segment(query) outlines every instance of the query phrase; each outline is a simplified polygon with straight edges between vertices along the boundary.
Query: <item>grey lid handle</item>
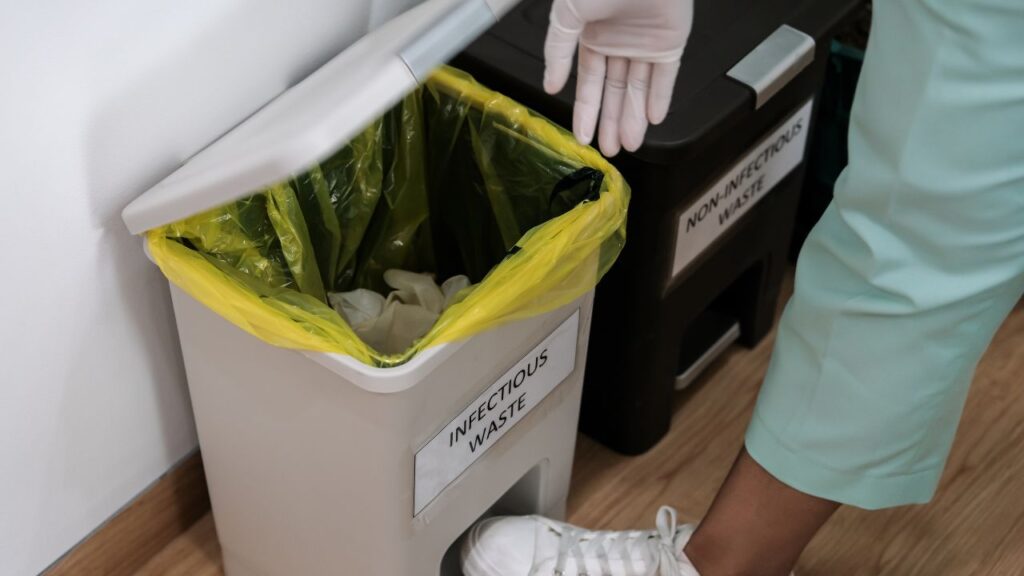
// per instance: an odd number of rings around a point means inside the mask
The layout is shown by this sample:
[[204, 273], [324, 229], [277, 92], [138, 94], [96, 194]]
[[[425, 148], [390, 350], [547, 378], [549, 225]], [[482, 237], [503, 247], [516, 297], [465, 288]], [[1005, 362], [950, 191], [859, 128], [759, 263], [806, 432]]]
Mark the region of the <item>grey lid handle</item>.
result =
[[755, 108], [760, 108], [814, 60], [815, 41], [812, 37], [788, 25], [783, 25], [763, 41], [728, 72], [728, 76], [752, 88], [756, 96]]
[[434, 23], [420, 36], [403, 48], [399, 54], [417, 80], [422, 83], [435, 68], [456, 55], [497, 21], [497, 16], [485, 0], [463, 0], [443, 17]]

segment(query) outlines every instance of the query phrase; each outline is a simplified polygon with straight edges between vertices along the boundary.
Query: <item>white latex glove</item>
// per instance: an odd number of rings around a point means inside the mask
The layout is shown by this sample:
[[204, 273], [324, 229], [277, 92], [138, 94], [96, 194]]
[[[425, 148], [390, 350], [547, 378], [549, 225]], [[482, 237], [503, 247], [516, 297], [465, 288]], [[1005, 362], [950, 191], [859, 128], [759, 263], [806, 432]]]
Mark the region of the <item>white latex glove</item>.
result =
[[464, 275], [458, 275], [450, 278], [443, 283], [440, 288], [444, 296], [444, 309], [446, 310], [451, 306], [461, 301], [460, 296], [463, 290], [470, 286], [470, 281], [468, 277]]
[[329, 303], [349, 324], [360, 338], [379, 352], [391, 354], [404, 352], [418, 339], [426, 335], [436, 322], [442, 312], [457, 301], [460, 293], [471, 284], [466, 276], [454, 276], [438, 287], [432, 275], [391, 269], [382, 275], [386, 283], [393, 289], [386, 298], [378, 293], [365, 289], [358, 289], [348, 292], [328, 294]]
[[434, 314], [440, 314], [443, 310], [445, 296], [436, 283], [432, 274], [418, 273], [395, 269], [389, 269], [384, 272], [383, 279], [394, 290], [387, 296], [387, 305], [396, 302], [420, 307]]
[[386, 302], [385, 297], [375, 292], [365, 289], [358, 289], [353, 291], [340, 293], [328, 293], [328, 300], [331, 306], [352, 326], [357, 326], [374, 321], [383, 313]]
[[579, 42], [579, 59], [573, 125], [576, 138], [585, 145], [591, 143], [600, 111], [599, 146], [605, 156], [614, 156], [623, 147], [632, 152], [641, 146], [648, 125], [661, 123], [667, 115], [681, 57], [691, 30], [694, 0], [554, 0], [545, 48], [546, 67], [544, 85], [546, 91], [553, 94], [561, 90], [567, 81]]

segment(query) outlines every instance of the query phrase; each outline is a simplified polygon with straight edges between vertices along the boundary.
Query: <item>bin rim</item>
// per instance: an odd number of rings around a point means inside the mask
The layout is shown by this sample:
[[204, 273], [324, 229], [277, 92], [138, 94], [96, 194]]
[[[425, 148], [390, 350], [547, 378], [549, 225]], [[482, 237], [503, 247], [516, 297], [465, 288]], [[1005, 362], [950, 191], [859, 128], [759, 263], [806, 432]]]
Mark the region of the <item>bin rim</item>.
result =
[[465, 343], [465, 339], [441, 344], [423, 349], [405, 363], [390, 367], [378, 367], [369, 365], [349, 355], [339, 353], [302, 350], [295, 351], [366, 391], [377, 394], [394, 394], [406, 391], [414, 387], [461, 348]]

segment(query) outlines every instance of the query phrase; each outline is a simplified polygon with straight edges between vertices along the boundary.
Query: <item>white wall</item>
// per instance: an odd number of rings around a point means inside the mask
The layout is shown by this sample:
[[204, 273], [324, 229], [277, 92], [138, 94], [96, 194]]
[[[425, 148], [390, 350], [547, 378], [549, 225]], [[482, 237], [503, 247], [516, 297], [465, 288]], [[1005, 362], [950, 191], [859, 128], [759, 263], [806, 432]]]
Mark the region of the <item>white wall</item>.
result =
[[44, 569], [195, 447], [196, 441], [168, 292], [157, 270], [144, 257], [139, 240], [128, 235], [118, 215], [126, 203], [174, 169], [180, 162], [341, 49], [373, 19], [385, 17], [389, 10], [367, 8], [368, 0], [109, 0], [101, 2], [41, 0], [0, 4], [0, 350], [0, 576], [31, 574]]

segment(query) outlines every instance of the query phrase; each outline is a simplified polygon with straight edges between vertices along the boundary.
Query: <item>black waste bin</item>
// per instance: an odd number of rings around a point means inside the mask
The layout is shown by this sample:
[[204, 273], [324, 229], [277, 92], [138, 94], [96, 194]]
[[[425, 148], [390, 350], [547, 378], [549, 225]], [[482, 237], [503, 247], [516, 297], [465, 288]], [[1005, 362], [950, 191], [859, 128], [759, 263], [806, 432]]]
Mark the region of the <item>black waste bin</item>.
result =
[[[785, 269], [803, 175], [803, 161], [832, 36], [856, 8], [860, 0], [696, 0], [694, 28], [684, 58], [668, 118], [662, 125], [651, 128], [642, 148], [635, 154], [623, 154], [614, 161], [634, 190], [629, 216], [627, 245], [619, 261], [598, 288], [581, 418], [582, 431], [619, 452], [635, 454], [651, 448], [668, 431], [675, 383], [685, 384], [735, 338], [752, 347], [770, 331]], [[543, 46], [551, 0], [526, 0], [457, 58], [457, 64], [492, 86], [565, 126], [571, 125], [574, 82], [555, 98], [542, 92]]]

